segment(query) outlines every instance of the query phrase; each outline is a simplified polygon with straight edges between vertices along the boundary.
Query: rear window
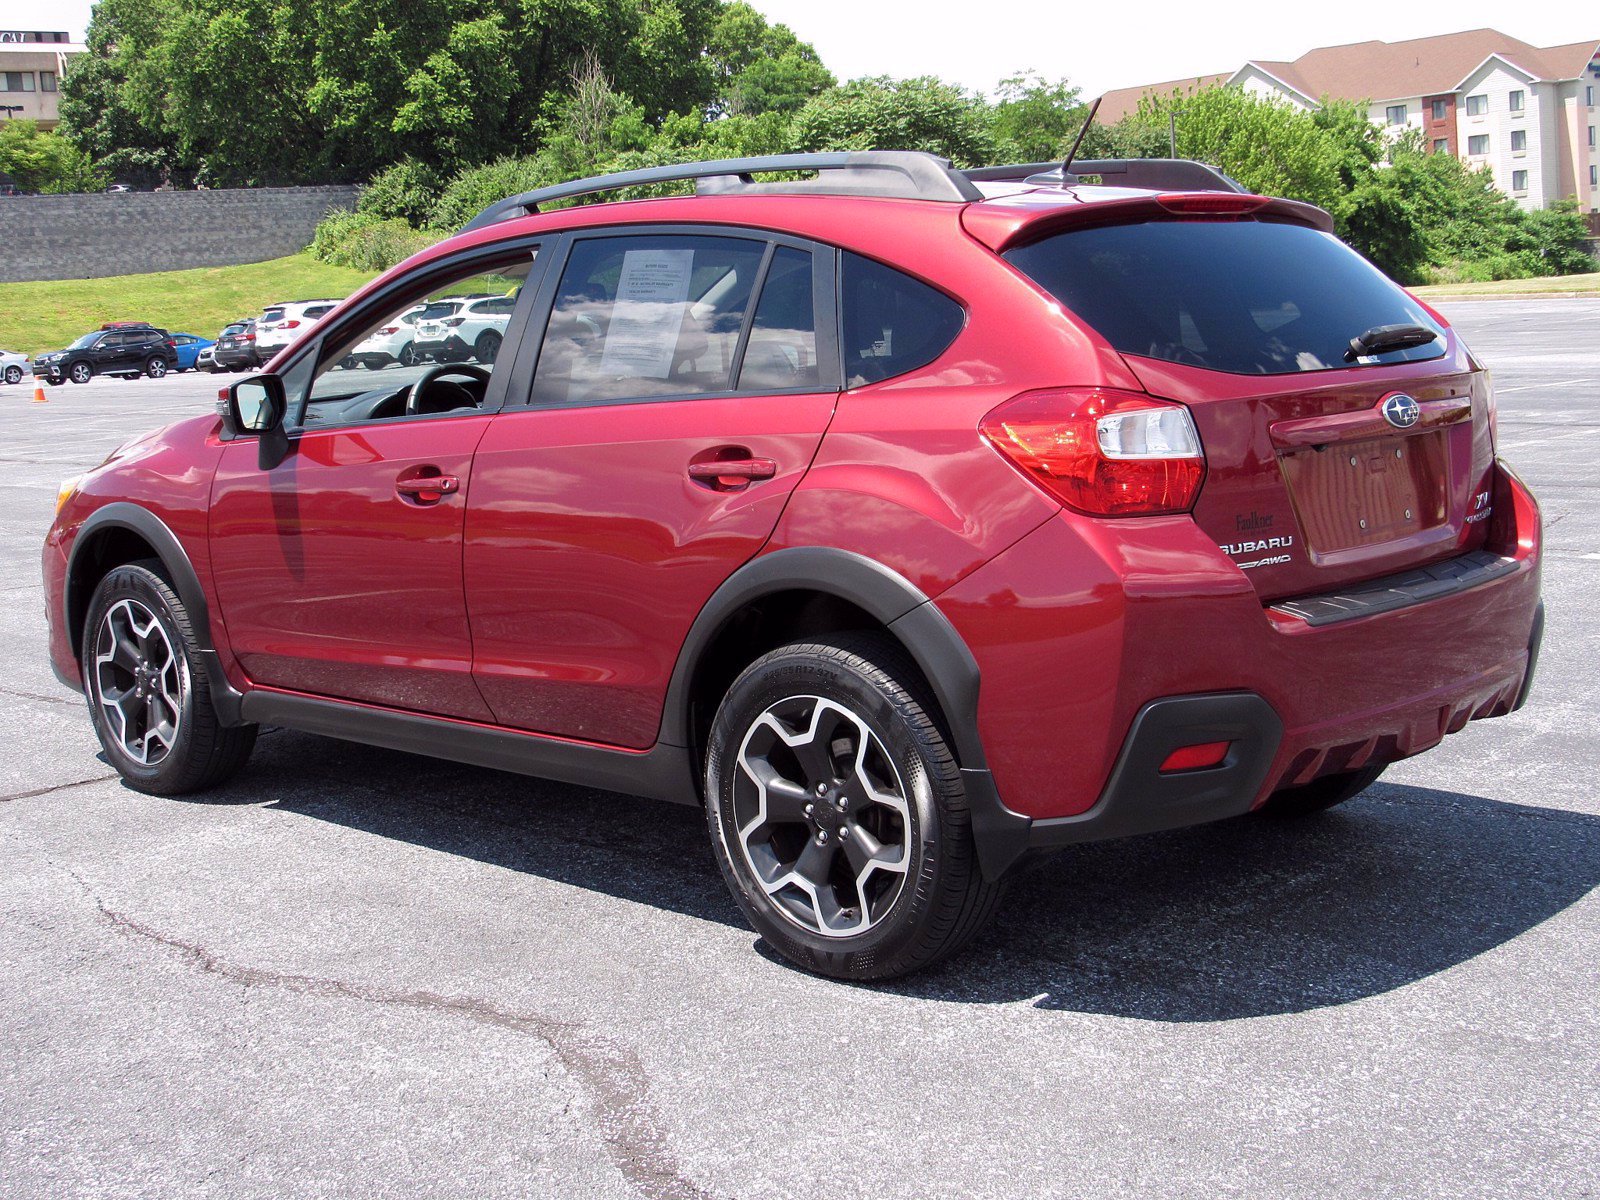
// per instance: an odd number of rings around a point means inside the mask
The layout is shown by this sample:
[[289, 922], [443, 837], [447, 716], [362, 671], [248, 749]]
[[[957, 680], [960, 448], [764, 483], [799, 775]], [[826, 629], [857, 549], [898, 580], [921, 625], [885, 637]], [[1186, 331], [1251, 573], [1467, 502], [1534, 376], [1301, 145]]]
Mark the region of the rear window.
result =
[[429, 304], [416, 314], [416, 320], [437, 320], [454, 315], [460, 305], [460, 301], [450, 301]]
[[1367, 360], [1388, 364], [1441, 357], [1445, 353], [1443, 330], [1413, 299], [1335, 237], [1304, 226], [1256, 221], [1158, 221], [1069, 231], [1008, 252], [1005, 257], [1124, 353], [1237, 374], [1290, 374], [1350, 366], [1344, 355], [1352, 339], [1377, 326], [1411, 323], [1435, 330], [1441, 337], [1426, 345], [1391, 351]]
[[280, 321], [285, 317], [285, 311], [283, 308], [269, 308], [264, 311], [262, 319], [263, 323], [270, 323]]

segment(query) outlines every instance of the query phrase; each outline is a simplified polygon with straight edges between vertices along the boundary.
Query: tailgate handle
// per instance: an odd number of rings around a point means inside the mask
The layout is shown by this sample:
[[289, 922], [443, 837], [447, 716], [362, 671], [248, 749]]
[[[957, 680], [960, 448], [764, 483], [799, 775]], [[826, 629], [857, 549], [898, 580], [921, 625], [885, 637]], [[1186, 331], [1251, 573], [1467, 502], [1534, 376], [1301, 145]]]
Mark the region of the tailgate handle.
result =
[[1386, 437], [1409, 435], [1445, 427], [1471, 419], [1472, 400], [1467, 395], [1420, 402], [1418, 419], [1409, 427], [1399, 428], [1385, 419], [1380, 408], [1366, 408], [1342, 413], [1279, 421], [1272, 424], [1270, 430], [1274, 445], [1280, 449], [1291, 450], [1349, 441], [1366, 441]]

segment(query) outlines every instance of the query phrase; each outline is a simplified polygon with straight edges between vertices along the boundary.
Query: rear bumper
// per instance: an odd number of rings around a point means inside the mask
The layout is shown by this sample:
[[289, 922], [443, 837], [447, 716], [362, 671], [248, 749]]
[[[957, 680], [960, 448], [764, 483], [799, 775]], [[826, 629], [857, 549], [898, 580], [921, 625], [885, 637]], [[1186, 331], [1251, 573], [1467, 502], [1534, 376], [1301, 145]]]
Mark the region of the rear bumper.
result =
[[[1531, 496], [1508, 472], [1501, 472], [1489, 547], [1495, 566], [1469, 555], [1458, 587], [1422, 580], [1403, 604], [1386, 600], [1345, 620], [1315, 624], [1281, 606], [1264, 606], [1246, 579], [1188, 519], [1096, 524], [1064, 518], [1043, 527], [935, 601], [970, 646], [982, 674], [978, 722], [995, 799], [990, 812], [973, 811], [985, 870], [993, 872], [1025, 850], [1185, 826], [1249, 812], [1281, 788], [1422, 753], [1475, 719], [1505, 715], [1525, 701], [1542, 633], [1538, 512]], [[1216, 768], [1163, 775], [1158, 765], [1173, 747], [1229, 741], [1228, 759]]]

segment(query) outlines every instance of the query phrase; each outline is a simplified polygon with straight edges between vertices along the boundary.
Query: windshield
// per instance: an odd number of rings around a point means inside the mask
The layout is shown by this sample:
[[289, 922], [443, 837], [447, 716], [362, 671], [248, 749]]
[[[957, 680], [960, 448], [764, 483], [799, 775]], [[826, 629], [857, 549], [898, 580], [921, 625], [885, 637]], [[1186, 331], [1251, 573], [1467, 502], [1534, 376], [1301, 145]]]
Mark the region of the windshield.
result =
[[97, 338], [101, 336], [100, 332], [96, 331], [84, 335], [71, 343], [68, 349], [83, 349], [93, 345]]
[[1362, 363], [1391, 363], [1438, 358], [1446, 352], [1443, 330], [1416, 301], [1332, 235], [1299, 225], [1254, 221], [1180, 221], [1166, 220], [1069, 231], [1008, 252], [1005, 259], [1049, 291], [1123, 353], [1238, 374], [1289, 374], [1350, 366], [1345, 354], [1353, 338], [1382, 325], [1419, 325], [1440, 335], [1435, 341], [1363, 358]]

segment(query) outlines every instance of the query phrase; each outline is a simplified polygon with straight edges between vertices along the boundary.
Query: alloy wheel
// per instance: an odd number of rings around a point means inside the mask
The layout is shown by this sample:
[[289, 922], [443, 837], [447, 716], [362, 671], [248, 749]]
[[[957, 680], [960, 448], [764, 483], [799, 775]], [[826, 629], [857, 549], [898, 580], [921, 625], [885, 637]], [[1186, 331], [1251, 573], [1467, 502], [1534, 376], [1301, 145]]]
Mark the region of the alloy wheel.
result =
[[872, 928], [889, 912], [905, 886], [910, 858], [911, 818], [907, 790], [893, 758], [863, 717], [831, 699], [796, 695], [769, 706], [749, 727], [741, 744], [733, 790], [734, 815], [740, 852], [767, 897], [785, 918], [805, 931], [827, 937], [853, 937]]
[[168, 366], [164, 359], [156, 358], [152, 358], [147, 365], [147, 373], [149, 377], [158, 379], [164, 377], [168, 370]]
[[21, 382], [23, 376], [20, 367], [12, 366], [6, 369], [5, 374], [5, 381], [9, 384], [16, 384]]
[[184, 701], [189, 685], [188, 667], [154, 613], [138, 600], [125, 597], [107, 610], [97, 630], [94, 665], [95, 698], [105, 714], [108, 730], [131, 761], [146, 767], [158, 765], [172, 751], [183, 721]]
[[93, 370], [87, 363], [74, 363], [70, 370], [70, 377], [75, 384], [86, 384], [92, 378]]

